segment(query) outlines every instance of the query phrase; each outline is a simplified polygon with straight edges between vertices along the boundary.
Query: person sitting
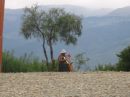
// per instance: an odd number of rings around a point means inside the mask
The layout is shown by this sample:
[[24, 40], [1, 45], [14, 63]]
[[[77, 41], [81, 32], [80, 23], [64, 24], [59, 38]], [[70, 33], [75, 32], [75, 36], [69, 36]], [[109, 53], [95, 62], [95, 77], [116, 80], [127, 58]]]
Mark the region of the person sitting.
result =
[[67, 50], [63, 49], [62, 50], [60, 53], [59, 58], [58, 56], [59, 67], [59, 71], [62, 72], [68, 72], [72, 71], [72, 65], [70, 57], [71, 57], [70, 54], [68, 56], [66, 51]]

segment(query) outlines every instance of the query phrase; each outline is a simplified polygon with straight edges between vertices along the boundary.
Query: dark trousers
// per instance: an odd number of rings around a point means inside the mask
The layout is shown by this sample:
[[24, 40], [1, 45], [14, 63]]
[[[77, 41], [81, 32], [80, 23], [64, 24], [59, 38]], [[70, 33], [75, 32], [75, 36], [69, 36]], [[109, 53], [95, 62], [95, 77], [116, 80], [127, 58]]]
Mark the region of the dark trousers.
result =
[[68, 70], [67, 64], [59, 64], [59, 72], [67, 72]]

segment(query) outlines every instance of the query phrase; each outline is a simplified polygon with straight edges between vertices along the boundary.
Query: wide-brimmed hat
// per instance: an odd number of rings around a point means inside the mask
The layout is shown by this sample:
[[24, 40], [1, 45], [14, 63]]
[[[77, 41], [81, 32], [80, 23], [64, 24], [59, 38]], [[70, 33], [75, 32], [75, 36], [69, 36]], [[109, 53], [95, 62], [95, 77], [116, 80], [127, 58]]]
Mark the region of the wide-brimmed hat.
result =
[[62, 49], [60, 53], [65, 53], [68, 52], [64, 49]]

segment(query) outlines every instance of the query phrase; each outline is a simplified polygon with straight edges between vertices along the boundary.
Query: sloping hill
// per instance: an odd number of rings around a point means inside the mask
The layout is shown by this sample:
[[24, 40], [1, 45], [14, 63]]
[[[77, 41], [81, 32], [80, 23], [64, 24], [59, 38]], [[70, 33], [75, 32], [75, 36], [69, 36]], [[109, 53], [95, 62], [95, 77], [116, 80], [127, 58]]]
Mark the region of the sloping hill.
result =
[[[88, 17], [83, 17], [83, 25], [82, 36], [80, 37], [78, 42], [76, 46], [66, 46], [62, 43], [58, 43], [54, 48], [55, 52], [54, 54], [56, 59], [61, 49], [64, 48], [68, 50], [73, 56], [78, 53], [82, 52], [86, 52], [88, 57], [90, 58], [90, 61], [87, 63], [91, 66], [89, 67], [94, 67], [99, 64], [116, 63], [117, 61], [117, 59], [116, 54], [120, 52], [121, 50], [129, 45], [130, 45], [130, 26], [129, 28], [130, 22], [130, 17], [122, 16], [114, 16], [106, 15], [108, 16], [104, 16], [98, 17], [100, 16]], [[20, 56], [24, 54], [25, 52], [28, 53], [32, 52], [40, 58], [42, 59], [43, 57], [42, 49], [41, 44], [42, 46], [41, 42], [34, 39], [30, 40], [26, 40], [19, 34], [21, 26], [21, 21], [22, 21], [21, 17], [23, 12], [22, 9], [18, 9], [14, 10], [7, 9], [5, 13], [4, 40], [3, 48], [7, 50], [15, 50], [15, 55]], [[78, 7], [71, 6], [67, 6], [68, 10], [76, 9]], [[86, 10], [87, 11], [83, 13], [87, 13], [88, 12], [85, 8], [85, 10], [79, 7], [79, 11], [78, 9], [77, 12], [80, 11], [82, 11], [81, 12]], [[74, 12], [76, 11], [74, 10], [73, 10]], [[127, 9], [130, 7], [126, 8]]]
[[126, 6], [128, 7], [119, 8], [113, 11], [108, 15], [112, 16], [127, 16], [125, 17], [130, 16], [130, 6]]
[[122, 50], [129, 45], [130, 45], [130, 30], [129, 26], [130, 24], [130, 20], [129, 18], [113, 17], [103, 17], [97, 18], [93, 17], [95, 18], [90, 18], [86, 19], [84, 24], [85, 28], [83, 30], [84, 35], [81, 38], [80, 43], [83, 43], [78, 45], [83, 48], [82, 49], [86, 51], [88, 56], [90, 59], [90, 64], [99, 64], [116, 63], [118, 61], [116, 55], [117, 54]]

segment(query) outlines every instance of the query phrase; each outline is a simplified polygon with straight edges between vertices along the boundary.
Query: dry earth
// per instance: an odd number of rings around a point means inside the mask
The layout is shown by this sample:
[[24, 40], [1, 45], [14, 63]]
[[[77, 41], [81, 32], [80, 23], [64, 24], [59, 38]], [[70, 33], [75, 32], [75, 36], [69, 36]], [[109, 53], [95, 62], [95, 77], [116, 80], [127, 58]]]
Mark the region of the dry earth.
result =
[[130, 73], [126, 72], [95, 72], [75, 73], [55, 73], [57, 72], [52, 73], [48, 72], [50, 73], [45, 72], [47, 73], [6, 73], [8, 74], [1, 73], [0, 76], [0, 97], [130, 97]]

